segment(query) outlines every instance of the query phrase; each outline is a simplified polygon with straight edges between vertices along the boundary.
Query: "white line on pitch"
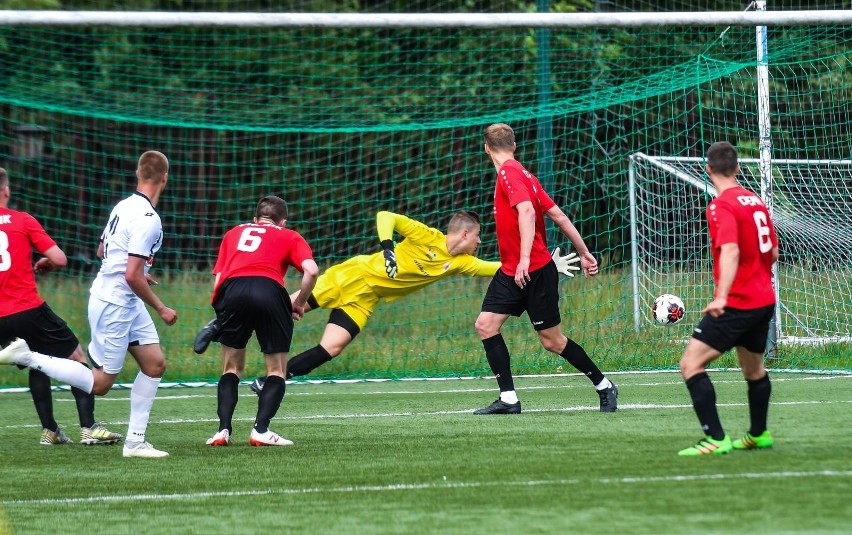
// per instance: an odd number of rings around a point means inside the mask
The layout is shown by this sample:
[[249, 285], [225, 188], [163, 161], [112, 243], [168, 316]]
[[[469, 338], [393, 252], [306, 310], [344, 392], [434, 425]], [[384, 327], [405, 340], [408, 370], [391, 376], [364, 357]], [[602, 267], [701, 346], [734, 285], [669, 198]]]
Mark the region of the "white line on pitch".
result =
[[[405, 395], [461, 393], [493, 392], [495, 387], [430, 390], [399, 390], [354, 392], [350, 391], [340, 392], [331, 391], [313, 392], [294, 391], [291, 385], [286, 397], [345, 395]], [[772, 377], [772, 383], [815, 380], [820, 381], [839, 379], [852, 379], [852, 376], [839, 376], [789, 377]], [[518, 389], [522, 391], [581, 388], [588, 389], [590, 384], [581, 382], [577, 384], [547, 385], [535, 386], [523, 386]], [[199, 398], [216, 398], [216, 393], [202, 394], [171, 395], [166, 391], [159, 394], [156, 400], [175, 400]], [[683, 380], [672, 381], [637, 383], [626, 383], [626, 387], [649, 387], [678, 385], [683, 384]], [[743, 384], [743, 379], [723, 380], [715, 379], [713, 384]], [[117, 397], [110, 397], [98, 398], [98, 402], [128, 401], [129, 397]], [[74, 402], [74, 398], [56, 398], [56, 402]]]
[[852, 477], [852, 470], [822, 470], [801, 472], [750, 472], [735, 474], [697, 474], [662, 476], [583, 479], [566, 479], [487, 482], [456, 482], [449, 480], [435, 482], [406, 484], [345, 486], [324, 488], [320, 487], [234, 491], [217, 491], [159, 494], [110, 495], [73, 498], [51, 498], [20, 500], [7, 500], [0, 502], [4, 506], [61, 505], [85, 503], [112, 503], [144, 500], [171, 501], [250, 496], [295, 495], [327, 493], [367, 493], [397, 491], [441, 490], [445, 489], [522, 486], [562, 486], [584, 484], [628, 484], [660, 482], [676, 482], [706, 480], [752, 479], [780, 479], [810, 477]]
[[[374, 413], [319, 414], [299, 416], [276, 416], [274, 421], [330, 420], [405, 417], [421, 417], [471, 414], [474, 408], [450, 411]], [[643, 410], [692, 409], [692, 404], [619, 404], [620, 411], [639, 409]], [[599, 412], [599, 405], [586, 405], [557, 408], [524, 409], [524, 414], [533, 413], [591, 412]], [[844, 404], [852, 404], [852, 400], [832, 400], [830, 401], [804, 401], [772, 402], [776, 406], [781, 405], [790, 406]], [[195, 419], [166, 419], [150, 422], [154, 424], [188, 424], [218, 422], [218, 418], [197, 418]], [[40, 425], [29, 424], [4, 425], [0, 429], [40, 428]], [[747, 407], [748, 403], [718, 403], [717, 407]], [[255, 418], [251, 417], [233, 418], [234, 421], [245, 422], [253, 422]], [[112, 421], [104, 423], [112, 425], [127, 425], [128, 421]]]

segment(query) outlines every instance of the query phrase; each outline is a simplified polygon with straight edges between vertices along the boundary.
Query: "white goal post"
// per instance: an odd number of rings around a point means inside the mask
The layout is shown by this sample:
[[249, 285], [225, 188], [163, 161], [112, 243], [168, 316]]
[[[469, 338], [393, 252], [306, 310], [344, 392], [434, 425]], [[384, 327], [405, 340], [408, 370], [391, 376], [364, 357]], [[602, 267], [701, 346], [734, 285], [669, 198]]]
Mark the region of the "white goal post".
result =
[[356, 28], [379, 27], [431, 28], [444, 27], [449, 28], [570, 27], [643, 27], [702, 26], [711, 21], [716, 26], [842, 25], [852, 23], [852, 10], [733, 11], [687, 12], [531, 13], [303, 13], [104, 11], [0, 10], [0, 25], [53, 26], [93, 26], [97, 25], [151, 27], [310, 27]]
[[[852, 304], [847, 297], [852, 294], [852, 175], [852, 160], [773, 159], [771, 187], [773, 218], [779, 238], [781, 252], [775, 282], [779, 302], [776, 332], [778, 341], [802, 343], [852, 342]], [[704, 173], [704, 158], [653, 156], [637, 153], [630, 157], [629, 180], [634, 326], [637, 331], [650, 320], [650, 304], [658, 294], [675, 293], [684, 299], [688, 311], [695, 312], [707, 304], [712, 294], [712, 269], [705, 215], [707, 203], [717, 193]], [[757, 193], [761, 187], [760, 158], [740, 158], [741, 184]]]

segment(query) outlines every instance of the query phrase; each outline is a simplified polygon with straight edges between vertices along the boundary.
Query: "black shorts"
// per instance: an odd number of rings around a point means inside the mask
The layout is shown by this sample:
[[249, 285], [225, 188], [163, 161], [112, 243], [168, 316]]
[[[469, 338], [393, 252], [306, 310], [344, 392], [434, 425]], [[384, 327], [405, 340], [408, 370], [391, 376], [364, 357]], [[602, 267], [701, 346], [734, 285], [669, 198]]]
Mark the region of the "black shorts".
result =
[[692, 337], [723, 353], [735, 347], [740, 346], [753, 353], [763, 353], [766, 349], [770, 322], [774, 315], [775, 305], [753, 309], [741, 309], [726, 307], [723, 315], [716, 317], [705, 314], [693, 332]]
[[559, 306], [558, 272], [554, 263], [550, 262], [541, 268], [530, 273], [530, 280], [523, 289], [517, 286], [513, 278], [498, 270], [488, 287], [481, 308], [483, 312], [519, 316], [526, 310], [535, 330], [539, 331], [560, 325], [561, 320]]
[[227, 346], [237, 349], [245, 348], [253, 332], [256, 334], [261, 350], [265, 354], [289, 352], [291, 344], [294, 326], [291, 301], [284, 287], [270, 278], [258, 276], [237, 277], [223, 281], [213, 305], [221, 328], [215, 340]]
[[22, 338], [33, 351], [47, 355], [63, 358], [70, 357], [79, 344], [79, 340], [70, 329], [65, 321], [55, 314], [47, 304], [44, 303], [38, 307], [0, 318], [0, 343], [5, 346], [16, 338]]

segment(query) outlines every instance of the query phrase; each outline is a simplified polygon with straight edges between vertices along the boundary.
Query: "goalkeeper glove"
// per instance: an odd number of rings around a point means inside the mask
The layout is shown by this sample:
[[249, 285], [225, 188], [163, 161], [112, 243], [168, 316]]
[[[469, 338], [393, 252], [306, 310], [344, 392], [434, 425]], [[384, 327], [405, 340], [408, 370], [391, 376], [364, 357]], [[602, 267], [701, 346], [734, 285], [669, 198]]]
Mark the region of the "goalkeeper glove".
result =
[[388, 277], [392, 279], [396, 277], [397, 273], [397, 263], [394, 252], [394, 244], [392, 240], [383, 240], [381, 244], [383, 251], [385, 270]]
[[558, 272], [569, 277], [574, 277], [574, 274], [570, 271], [578, 271], [582, 268], [578, 267], [580, 266], [570, 265], [579, 263], [581, 259], [573, 252], [565, 256], [560, 256], [560, 247], [556, 247], [552, 254], [552, 258], [557, 268]]

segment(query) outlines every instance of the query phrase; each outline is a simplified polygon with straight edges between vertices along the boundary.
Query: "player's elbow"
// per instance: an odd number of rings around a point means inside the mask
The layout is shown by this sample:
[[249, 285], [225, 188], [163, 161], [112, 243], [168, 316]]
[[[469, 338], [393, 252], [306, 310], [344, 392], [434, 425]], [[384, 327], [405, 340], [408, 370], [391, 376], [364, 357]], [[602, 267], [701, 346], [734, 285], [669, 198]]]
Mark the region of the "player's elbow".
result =
[[67, 257], [63, 251], [58, 246], [54, 246], [44, 252], [44, 256], [50, 261], [54, 268], [61, 268], [67, 266]]
[[318, 266], [314, 260], [307, 260], [302, 263], [302, 267], [303, 275], [314, 279], [318, 277], [319, 271]]
[[[134, 272], [125, 272], [125, 280], [131, 289], [135, 289], [137, 285], [141, 278]], [[144, 275], [140, 280], [144, 281]]]

